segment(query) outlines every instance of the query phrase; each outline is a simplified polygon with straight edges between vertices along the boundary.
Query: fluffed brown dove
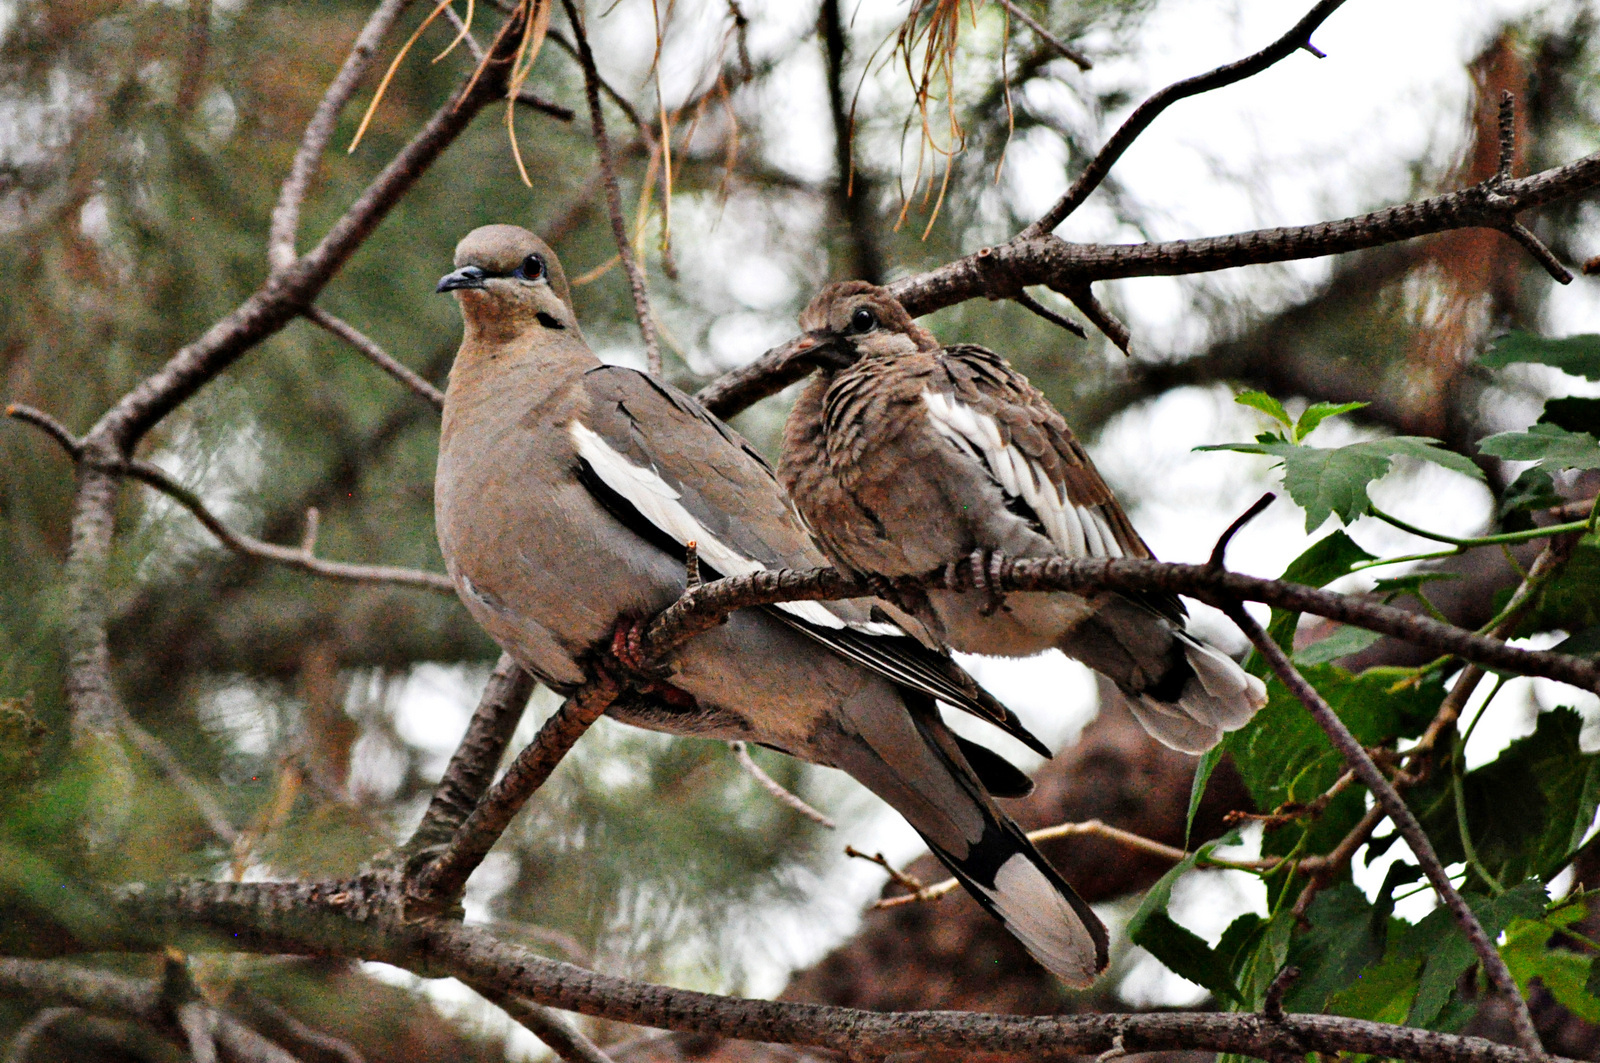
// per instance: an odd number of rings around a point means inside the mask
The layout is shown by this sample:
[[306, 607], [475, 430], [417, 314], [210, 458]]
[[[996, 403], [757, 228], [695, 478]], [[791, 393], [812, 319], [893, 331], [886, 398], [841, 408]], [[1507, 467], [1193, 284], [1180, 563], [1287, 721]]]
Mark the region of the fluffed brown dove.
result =
[[807, 568], [827, 563], [766, 464], [740, 437], [684, 393], [643, 373], [600, 363], [582, 337], [561, 266], [547, 245], [520, 227], [497, 225], [474, 230], [456, 247], [455, 269], [437, 284], [458, 297], [466, 326], [446, 395], [436, 486], [436, 527], [448, 571], [471, 614], [520, 664], [558, 692], [573, 691], [592, 667], [623, 668], [631, 689], [609, 709], [619, 721], [670, 733], [757, 742], [813, 763], [842, 769], [901, 812], [970, 891], [1051, 971], [1074, 986], [1088, 984], [1107, 963], [1105, 928], [996, 804], [990, 793], [1025, 793], [1027, 778], [994, 753], [954, 735], [942, 722], [935, 698], [977, 715], [1038, 746], [1011, 714], [976, 686], [942, 649], [906, 634], [918, 622], [869, 602], [799, 603], [737, 611], [722, 625], [676, 648], [654, 674], [628, 673], [628, 632], [676, 600], [686, 587], [686, 544], [693, 541], [707, 579], [778, 567]]
[[[996, 557], [1149, 558], [1149, 550], [1057, 410], [1040, 391], [996, 353], [975, 345], [942, 346], [886, 289], [862, 282], [842, 282], [825, 287], [803, 313], [793, 355], [818, 367], [790, 413], [779, 476], [829, 555], [846, 568], [882, 577], [918, 576], [957, 561], [982, 584]], [[1024, 657], [1054, 646], [1110, 679], [1140, 722], [1161, 742], [1185, 752], [1202, 752], [1245, 724], [1265, 702], [1265, 687], [1230, 658], [1185, 630], [1186, 611], [1175, 595], [1013, 593], [1002, 597], [940, 589], [909, 605], [957, 651]]]

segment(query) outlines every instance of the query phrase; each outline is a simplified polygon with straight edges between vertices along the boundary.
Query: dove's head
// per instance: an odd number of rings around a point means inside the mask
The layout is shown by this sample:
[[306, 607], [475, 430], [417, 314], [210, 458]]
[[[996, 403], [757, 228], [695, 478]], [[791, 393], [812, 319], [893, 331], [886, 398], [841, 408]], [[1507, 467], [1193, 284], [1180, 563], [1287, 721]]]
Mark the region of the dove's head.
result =
[[811, 362], [825, 372], [844, 368], [863, 358], [890, 358], [939, 348], [939, 342], [930, 331], [917, 324], [901, 304], [886, 288], [860, 281], [832, 283], [821, 290], [799, 317], [804, 334], [792, 343], [794, 357]]
[[472, 231], [457, 244], [454, 260], [456, 268], [438, 281], [437, 292], [456, 292], [469, 333], [488, 339], [508, 340], [536, 330], [578, 335], [578, 326], [566, 277], [555, 254], [541, 239], [519, 226], [487, 225]]

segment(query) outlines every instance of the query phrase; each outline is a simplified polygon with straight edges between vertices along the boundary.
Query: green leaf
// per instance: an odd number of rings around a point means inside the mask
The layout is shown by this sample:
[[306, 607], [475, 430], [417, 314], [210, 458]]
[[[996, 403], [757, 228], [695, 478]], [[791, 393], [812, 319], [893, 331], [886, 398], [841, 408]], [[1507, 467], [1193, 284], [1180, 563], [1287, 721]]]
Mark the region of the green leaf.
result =
[[1279, 401], [1264, 392], [1256, 390], [1248, 390], [1236, 396], [1234, 401], [1238, 404], [1250, 407], [1266, 414], [1286, 427], [1292, 429], [1294, 422]]
[[1423, 958], [1423, 953], [1404, 947], [1403, 941], [1415, 930], [1400, 920], [1391, 920], [1387, 934], [1390, 944], [1381, 959], [1361, 970], [1351, 985], [1328, 998], [1324, 1009], [1330, 1014], [1398, 1024], [1404, 1021], [1414, 999]]
[[[1478, 961], [1470, 944], [1460, 932], [1451, 913], [1442, 904], [1429, 913], [1407, 938], [1407, 946], [1426, 956], [1418, 984], [1417, 993], [1407, 1017], [1406, 1024], [1432, 1028], [1443, 1013], [1460, 977]], [[1468, 903], [1491, 941], [1516, 918], [1537, 919], [1543, 915], [1548, 898], [1542, 883], [1531, 880], [1517, 884], [1499, 897], [1466, 897]]]
[[1511, 364], [1530, 362], [1549, 365], [1568, 373], [1600, 382], [1600, 335], [1587, 334], [1555, 339], [1540, 337], [1526, 331], [1514, 331], [1497, 340], [1481, 359], [1482, 364], [1491, 368], [1502, 368]]
[[1211, 775], [1221, 760], [1224, 752], [1220, 743], [1202, 754], [1197, 764], [1191, 787], [1186, 818], [1185, 837], [1185, 849], [1189, 844], [1189, 840], [1192, 834], [1193, 823]]
[[[1559, 708], [1539, 715], [1534, 732], [1511, 743], [1494, 761], [1466, 774], [1463, 779], [1466, 818], [1479, 860], [1504, 883], [1535, 875], [1547, 880], [1556, 874], [1582, 842], [1600, 807], [1600, 755], [1583, 753], [1578, 742], [1583, 726], [1582, 716], [1570, 708]], [[1448, 815], [1454, 818], [1453, 797]], [[1441, 845], [1441, 852], [1453, 846]]]
[[1394, 595], [1409, 593], [1420, 596], [1421, 588], [1428, 583], [1456, 580], [1461, 578], [1458, 573], [1431, 571], [1420, 571], [1398, 576], [1381, 578], [1375, 581], [1374, 591], [1379, 594]]
[[1567, 397], [1548, 399], [1539, 418], [1540, 423], [1552, 424], [1572, 432], [1587, 433], [1600, 438], [1600, 398]]
[[[1338, 530], [1312, 544], [1285, 569], [1280, 579], [1313, 587], [1321, 587], [1349, 573], [1354, 565], [1376, 558], [1361, 548], [1343, 530]], [[1298, 624], [1300, 614], [1274, 609], [1269, 622], [1269, 634], [1286, 650], [1291, 649], [1294, 632]]]
[[1382, 634], [1357, 627], [1346, 625], [1338, 628], [1329, 636], [1296, 652], [1293, 657], [1295, 663], [1302, 666], [1329, 663], [1364, 650], [1379, 640]]
[[1519, 625], [1516, 634], [1522, 636], [1558, 629], [1570, 632], [1583, 630], [1600, 625], [1600, 537], [1591, 536], [1581, 539], [1571, 559], [1543, 589], [1537, 602]]
[[1507, 460], [1539, 462], [1546, 469], [1600, 469], [1600, 443], [1589, 433], [1572, 432], [1552, 424], [1535, 424], [1525, 432], [1505, 432], [1481, 440], [1478, 447], [1482, 453]]
[[1343, 403], [1318, 402], [1309, 406], [1296, 423], [1294, 431], [1295, 441], [1302, 441], [1310, 434], [1326, 419], [1368, 406], [1367, 402], [1356, 401]]
[[1176, 923], [1167, 912], [1173, 886], [1182, 875], [1193, 869], [1197, 861], [1208, 856], [1219, 846], [1235, 844], [1239, 841], [1238, 831], [1234, 831], [1222, 838], [1207, 844], [1175, 865], [1147, 892], [1139, 908], [1128, 924], [1129, 939], [1147, 950], [1175, 973], [1205, 988], [1221, 999], [1237, 1003], [1241, 998], [1225, 961], [1196, 934]]
[[1584, 916], [1585, 905], [1578, 904], [1567, 906], [1539, 921], [1523, 919], [1514, 920], [1506, 931], [1506, 940], [1499, 950], [1520, 990], [1526, 995], [1533, 979], [1537, 978], [1556, 1000], [1587, 1022], [1600, 1022], [1600, 1001], [1590, 987], [1596, 966], [1594, 958], [1563, 949], [1549, 947], [1549, 942], [1563, 927]]
[[1301, 975], [1285, 998], [1284, 1005], [1288, 1011], [1323, 1012], [1328, 998], [1352, 985], [1363, 970], [1384, 956], [1389, 918], [1375, 918], [1380, 912], [1351, 881], [1344, 881], [1320, 891], [1306, 913], [1307, 930], [1293, 939], [1286, 960], [1301, 970]]
[[1368, 484], [1388, 474], [1394, 457], [1408, 457], [1431, 462], [1480, 480], [1484, 475], [1470, 459], [1439, 447], [1436, 440], [1424, 437], [1398, 436], [1361, 442], [1338, 448], [1318, 448], [1282, 441], [1211, 445], [1195, 448], [1202, 451], [1224, 450], [1279, 458], [1283, 468], [1284, 484], [1291, 498], [1307, 512], [1307, 532], [1319, 528], [1328, 517], [1335, 514], [1347, 525], [1369, 511]]
[[1507, 488], [1500, 499], [1499, 512], [1502, 517], [1511, 513], [1550, 508], [1562, 504], [1566, 501], [1556, 490], [1550, 472], [1543, 466], [1537, 465], [1524, 470]]

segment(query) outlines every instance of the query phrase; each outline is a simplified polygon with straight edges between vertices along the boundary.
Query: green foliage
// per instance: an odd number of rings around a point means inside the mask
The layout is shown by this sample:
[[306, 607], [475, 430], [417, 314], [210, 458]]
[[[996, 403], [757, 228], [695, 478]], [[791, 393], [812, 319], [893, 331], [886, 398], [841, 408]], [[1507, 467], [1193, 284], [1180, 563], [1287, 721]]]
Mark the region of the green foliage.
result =
[[1532, 333], [1520, 330], [1511, 332], [1497, 340], [1481, 359], [1483, 364], [1491, 368], [1501, 368], [1518, 363], [1535, 363], [1553, 366], [1565, 372], [1600, 382], [1600, 335], [1578, 335], [1556, 339], [1540, 337]]
[[1205, 845], [1176, 864], [1147, 892], [1139, 908], [1128, 924], [1128, 933], [1133, 942], [1143, 947], [1173, 971], [1233, 1003], [1243, 1002], [1227, 957], [1221, 948], [1213, 950], [1195, 933], [1175, 922], [1167, 912], [1173, 886], [1182, 876], [1195, 868], [1197, 862], [1210, 856], [1218, 846], [1238, 843], [1237, 832]]
[[1484, 454], [1512, 461], [1535, 461], [1545, 470], [1588, 469], [1600, 468], [1600, 445], [1593, 436], [1585, 432], [1573, 432], [1553, 424], [1535, 424], [1524, 432], [1505, 432], [1485, 438], [1478, 446]]
[[1506, 931], [1506, 940], [1500, 951], [1520, 990], [1526, 995], [1530, 991], [1536, 978], [1557, 1001], [1586, 1022], [1600, 1022], [1600, 987], [1596, 977], [1600, 972], [1600, 957], [1575, 952], [1552, 941], [1586, 914], [1587, 906], [1582, 900], [1557, 907], [1541, 919], [1521, 918], [1512, 921]]
[[1236, 401], [1265, 412], [1282, 427], [1262, 434], [1253, 442], [1211, 445], [1195, 448], [1202, 451], [1231, 451], [1277, 458], [1283, 469], [1284, 485], [1291, 498], [1306, 511], [1306, 531], [1315, 531], [1333, 514], [1348, 525], [1370, 510], [1368, 484], [1387, 475], [1395, 458], [1404, 457], [1433, 463], [1480, 480], [1484, 475], [1469, 459], [1441, 447], [1436, 439], [1413, 436], [1397, 436], [1355, 443], [1334, 449], [1305, 446], [1304, 438], [1327, 418], [1363, 407], [1366, 403], [1318, 403], [1307, 410], [1298, 421], [1292, 421], [1278, 402], [1259, 392], [1245, 392]]

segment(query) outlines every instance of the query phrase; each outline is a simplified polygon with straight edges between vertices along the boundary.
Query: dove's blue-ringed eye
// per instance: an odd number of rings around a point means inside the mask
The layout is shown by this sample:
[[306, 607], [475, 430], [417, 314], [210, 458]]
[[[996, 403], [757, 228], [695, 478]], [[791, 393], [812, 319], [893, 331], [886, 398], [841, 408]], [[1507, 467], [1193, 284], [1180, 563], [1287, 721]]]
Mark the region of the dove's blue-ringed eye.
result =
[[527, 256], [514, 272], [512, 276], [529, 281], [536, 281], [546, 276], [547, 268], [545, 261], [541, 255], [535, 253]]

